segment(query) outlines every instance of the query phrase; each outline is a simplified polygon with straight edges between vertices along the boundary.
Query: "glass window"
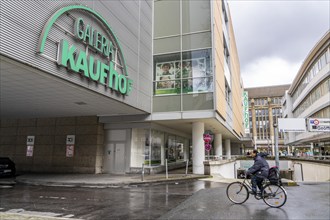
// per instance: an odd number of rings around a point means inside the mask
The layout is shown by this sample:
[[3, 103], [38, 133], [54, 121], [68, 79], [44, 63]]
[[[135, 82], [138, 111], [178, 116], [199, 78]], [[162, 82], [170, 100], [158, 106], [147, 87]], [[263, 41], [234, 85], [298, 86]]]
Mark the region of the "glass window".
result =
[[213, 93], [198, 93], [196, 94], [185, 94], [182, 96], [183, 110], [183, 111], [194, 110], [203, 110], [212, 109], [214, 108], [213, 103]]
[[211, 32], [209, 31], [207, 32], [206, 32], [190, 34], [182, 36], [182, 50], [190, 50], [202, 48], [207, 48], [212, 46], [211, 37]]
[[154, 6], [154, 37], [156, 38], [165, 36], [178, 35], [180, 34], [180, 1], [173, 1], [164, 0], [160, 1], [155, 1]]
[[181, 109], [181, 96], [179, 95], [173, 95], [169, 96], [154, 96], [153, 99], [153, 112], [163, 112], [176, 111], [180, 111]]
[[181, 47], [180, 44], [181, 46], [180, 40], [181, 40], [179, 36], [175, 37], [171, 37], [159, 39], [155, 39], [154, 42], [154, 54], [169, 53], [176, 52], [174, 51], [179, 51]]
[[188, 33], [200, 31], [210, 30], [211, 28], [211, 14], [210, 1], [200, 0], [195, 0], [193, 1], [182, 1], [182, 29], [183, 33]]

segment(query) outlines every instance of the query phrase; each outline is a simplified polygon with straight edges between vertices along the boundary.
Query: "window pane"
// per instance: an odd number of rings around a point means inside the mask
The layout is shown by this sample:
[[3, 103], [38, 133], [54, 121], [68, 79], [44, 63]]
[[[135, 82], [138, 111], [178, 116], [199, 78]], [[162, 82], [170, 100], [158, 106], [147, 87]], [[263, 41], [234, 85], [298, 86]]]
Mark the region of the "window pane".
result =
[[182, 49], [184, 50], [188, 50], [204, 48], [208, 48], [212, 46], [211, 41], [211, 32], [204, 32], [202, 33], [198, 33], [186, 35], [185, 34], [182, 38]]
[[211, 28], [211, 18], [210, 1], [200, 0], [195, 0], [193, 1], [182, 1], [182, 29], [183, 33], [187, 33], [206, 30], [210, 30]]
[[161, 112], [176, 111], [180, 111], [181, 107], [180, 95], [172, 95], [170, 96], [154, 96], [153, 99], [153, 112]]
[[199, 93], [195, 94], [184, 94], [182, 98], [183, 105], [183, 109], [184, 111], [191, 110], [203, 110], [212, 109], [214, 108], [213, 103], [213, 93]]
[[164, 0], [160, 1], [155, 1], [154, 6], [154, 38], [172, 35], [176, 35], [180, 34], [180, 1]]
[[169, 37], [171, 38], [167, 38], [154, 40], [154, 52], [155, 54], [166, 53], [170, 53], [175, 52], [180, 50], [180, 37]]

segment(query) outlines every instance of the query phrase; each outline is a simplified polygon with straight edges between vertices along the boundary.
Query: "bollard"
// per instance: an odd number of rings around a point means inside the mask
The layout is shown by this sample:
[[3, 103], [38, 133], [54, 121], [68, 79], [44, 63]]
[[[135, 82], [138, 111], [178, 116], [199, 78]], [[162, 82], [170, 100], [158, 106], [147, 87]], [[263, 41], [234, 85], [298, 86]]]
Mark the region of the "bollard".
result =
[[187, 177], [188, 172], [189, 160], [187, 160], [186, 163], [186, 169], [185, 174]]
[[167, 159], [165, 159], [166, 173], [166, 179], [168, 179], [168, 166]]
[[141, 179], [141, 181], [144, 181], [144, 162], [142, 165]]

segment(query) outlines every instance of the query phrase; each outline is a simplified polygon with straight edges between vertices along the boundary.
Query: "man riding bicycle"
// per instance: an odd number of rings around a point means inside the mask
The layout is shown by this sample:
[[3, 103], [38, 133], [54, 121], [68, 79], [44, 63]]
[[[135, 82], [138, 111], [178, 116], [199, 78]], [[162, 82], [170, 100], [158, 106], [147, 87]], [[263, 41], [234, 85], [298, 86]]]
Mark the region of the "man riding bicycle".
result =
[[257, 192], [257, 185], [259, 189], [261, 192], [262, 190], [262, 183], [264, 179], [268, 177], [269, 167], [269, 166], [268, 162], [267, 162], [264, 157], [268, 154], [262, 153], [258, 154], [258, 151], [254, 149], [251, 155], [254, 159], [254, 163], [252, 167], [251, 167], [247, 170], [246, 175], [252, 174], [251, 180], [252, 188], [252, 194], [256, 194]]

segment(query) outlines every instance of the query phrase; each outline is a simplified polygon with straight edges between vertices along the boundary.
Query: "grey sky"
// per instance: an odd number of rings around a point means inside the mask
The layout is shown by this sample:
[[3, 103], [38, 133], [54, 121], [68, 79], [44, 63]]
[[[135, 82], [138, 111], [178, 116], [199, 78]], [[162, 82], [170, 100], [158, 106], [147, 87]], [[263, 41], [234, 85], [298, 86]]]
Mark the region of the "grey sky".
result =
[[240, 60], [242, 76], [245, 88], [252, 87], [286, 84], [290, 84], [296, 75], [302, 63], [310, 51], [320, 39], [330, 28], [330, 0], [245, 0], [228, 0], [232, 18], [237, 46]]

